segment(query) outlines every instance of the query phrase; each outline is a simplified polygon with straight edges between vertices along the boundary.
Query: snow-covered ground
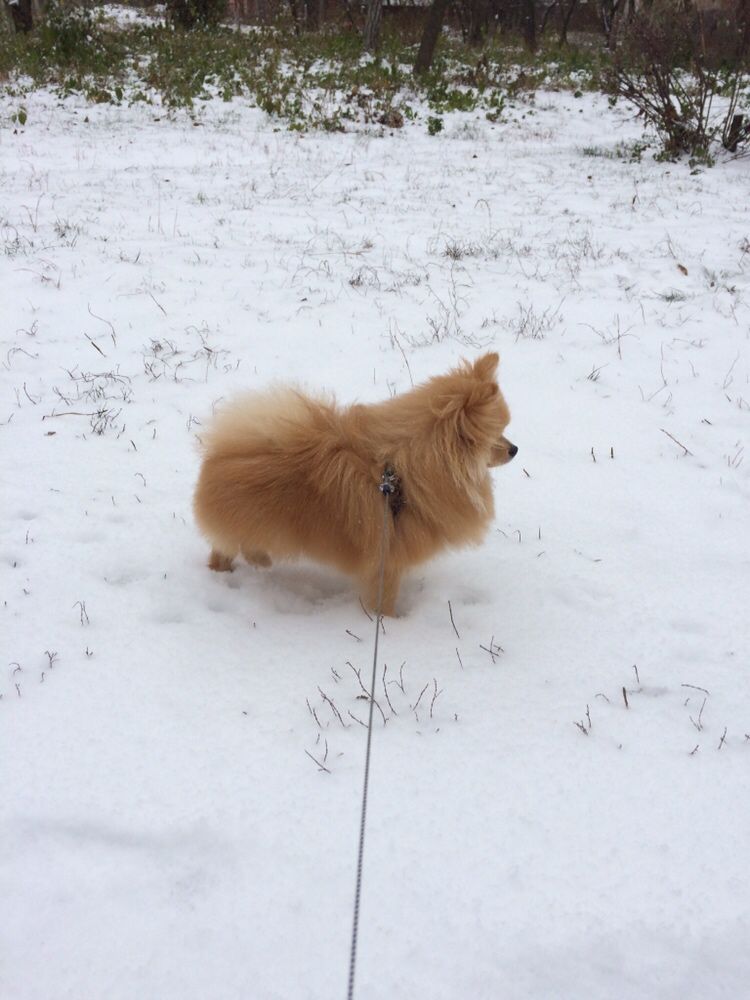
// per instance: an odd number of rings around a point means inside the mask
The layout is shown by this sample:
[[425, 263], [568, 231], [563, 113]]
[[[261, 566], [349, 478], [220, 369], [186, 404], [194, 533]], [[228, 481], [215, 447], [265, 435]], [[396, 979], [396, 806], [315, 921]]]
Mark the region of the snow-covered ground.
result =
[[[293, 135], [245, 104], [209, 104], [198, 123], [146, 107], [91, 107], [32, 93], [24, 130], [0, 132], [2, 557], [0, 991], [5, 1000], [213, 1000], [338, 997], [345, 994], [363, 763], [365, 705], [356, 672], [368, 673], [374, 632], [347, 580], [312, 564], [212, 575], [190, 513], [201, 425], [219, 398], [284, 377], [333, 388], [342, 399], [378, 400], [489, 346], [498, 349], [518, 459], [495, 473], [498, 519], [485, 544], [427, 565], [404, 586], [401, 617], [385, 623], [374, 737], [357, 986], [360, 998], [740, 998], [750, 983], [750, 687], [748, 672], [750, 354], [750, 171], [741, 160], [693, 175], [687, 166], [598, 156], [640, 132], [603, 98], [542, 93], [498, 123], [450, 115], [438, 138], [416, 123], [392, 134]], [[6, 123], [18, 100], [2, 99]]]

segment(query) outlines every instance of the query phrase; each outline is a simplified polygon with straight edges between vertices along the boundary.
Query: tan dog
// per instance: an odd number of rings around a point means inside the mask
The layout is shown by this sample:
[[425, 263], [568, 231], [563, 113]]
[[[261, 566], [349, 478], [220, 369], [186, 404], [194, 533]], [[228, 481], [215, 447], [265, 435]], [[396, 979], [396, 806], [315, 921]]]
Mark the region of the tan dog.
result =
[[480, 543], [494, 514], [491, 480], [487, 468], [508, 462], [518, 451], [503, 435], [511, 415], [496, 382], [498, 354], [490, 353], [385, 402], [339, 408], [333, 400], [311, 397], [291, 387], [243, 396], [220, 411], [203, 437], [204, 457], [194, 501], [196, 521], [212, 545], [209, 567], [229, 571], [238, 552], [256, 566], [270, 566], [273, 558], [307, 557], [336, 567], [358, 578], [366, 604], [376, 609], [385, 499], [378, 488], [386, 466], [395, 474], [396, 491], [388, 498], [383, 613], [392, 616], [402, 573], [447, 547]]

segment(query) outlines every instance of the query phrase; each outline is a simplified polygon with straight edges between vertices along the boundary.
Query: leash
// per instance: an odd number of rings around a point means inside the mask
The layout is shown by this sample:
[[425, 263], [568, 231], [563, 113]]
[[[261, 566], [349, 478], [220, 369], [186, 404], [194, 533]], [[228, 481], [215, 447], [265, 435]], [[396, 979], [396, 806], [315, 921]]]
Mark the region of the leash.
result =
[[371, 749], [372, 729], [379, 637], [381, 625], [385, 564], [387, 525], [390, 506], [389, 498], [396, 493], [398, 481], [394, 471], [386, 466], [378, 488], [383, 495], [383, 523], [381, 539], [381, 547], [373, 661], [372, 669], [363, 789], [361, 811], [354, 905], [348, 984], [347, 1000], [353, 1000], [358, 938], [362, 875]]

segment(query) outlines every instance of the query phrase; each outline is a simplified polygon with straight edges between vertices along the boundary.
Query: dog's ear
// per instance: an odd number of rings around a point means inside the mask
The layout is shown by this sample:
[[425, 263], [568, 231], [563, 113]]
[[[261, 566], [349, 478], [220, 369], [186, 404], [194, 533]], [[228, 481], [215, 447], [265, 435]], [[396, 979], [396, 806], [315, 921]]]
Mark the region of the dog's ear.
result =
[[488, 402], [499, 394], [499, 390], [497, 384], [493, 381], [483, 381], [480, 385], [475, 385], [467, 396], [464, 405], [464, 409], [469, 410], [479, 407]]
[[474, 363], [472, 371], [475, 377], [483, 381], [489, 381], [494, 380], [499, 362], [499, 355], [495, 352], [491, 352], [482, 356]]
[[463, 407], [464, 403], [464, 399], [461, 395], [446, 393], [432, 400], [430, 405], [433, 415], [440, 420], [447, 420], [457, 415]]
[[483, 381], [479, 383], [475, 383], [453, 393], [447, 392], [435, 399], [432, 403], [432, 412], [439, 419], [444, 420], [455, 419], [462, 425], [467, 416], [497, 395], [499, 391], [497, 385], [493, 382]]

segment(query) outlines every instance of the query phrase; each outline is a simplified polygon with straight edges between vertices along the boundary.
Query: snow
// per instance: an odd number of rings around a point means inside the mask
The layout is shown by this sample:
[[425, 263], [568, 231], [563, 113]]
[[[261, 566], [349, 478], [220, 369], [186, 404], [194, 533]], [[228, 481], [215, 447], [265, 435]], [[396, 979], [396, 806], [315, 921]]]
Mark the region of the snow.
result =
[[[639, 127], [600, 97], [545, 93], [508, 111], [502, 123], [450, 114], [439, 137], [418, 121], [393, 134], [293, 135], [245, 103], [208, 102], [198, 119], [144, 107], [93, 107], [38, 91], [25, 97], [26, 128], [0, 132], [2, 580], [0, 895], [3, 899], [1, 993], [8, 1000], [334, 997], [345, 994], [365, 737], [365, 707], [355, 670], [367, 680], [374, 632], [347, 580], [313, 564], [212, 575], [190, 513], [201, 425], [217, 400], [283, 377], [333, 389], [342, 400], [378, 400], [487, 347], [498, 349], [519, 457], [495, 473], [497, 522], [483, 547], [448, 554], [414, 574], [404, 588], [400, 618], [385, 622], [376, 712], [356, 989], [358, 998], [740, 997], [749, 978], [750, 702], [747, 671], [749, 362], [750, 174], [740, 160], [694, 174], [687, 165], [599, 156], [639, 137]], [[4, 96], [0, 113], [7, 121], [19, 100]]]

